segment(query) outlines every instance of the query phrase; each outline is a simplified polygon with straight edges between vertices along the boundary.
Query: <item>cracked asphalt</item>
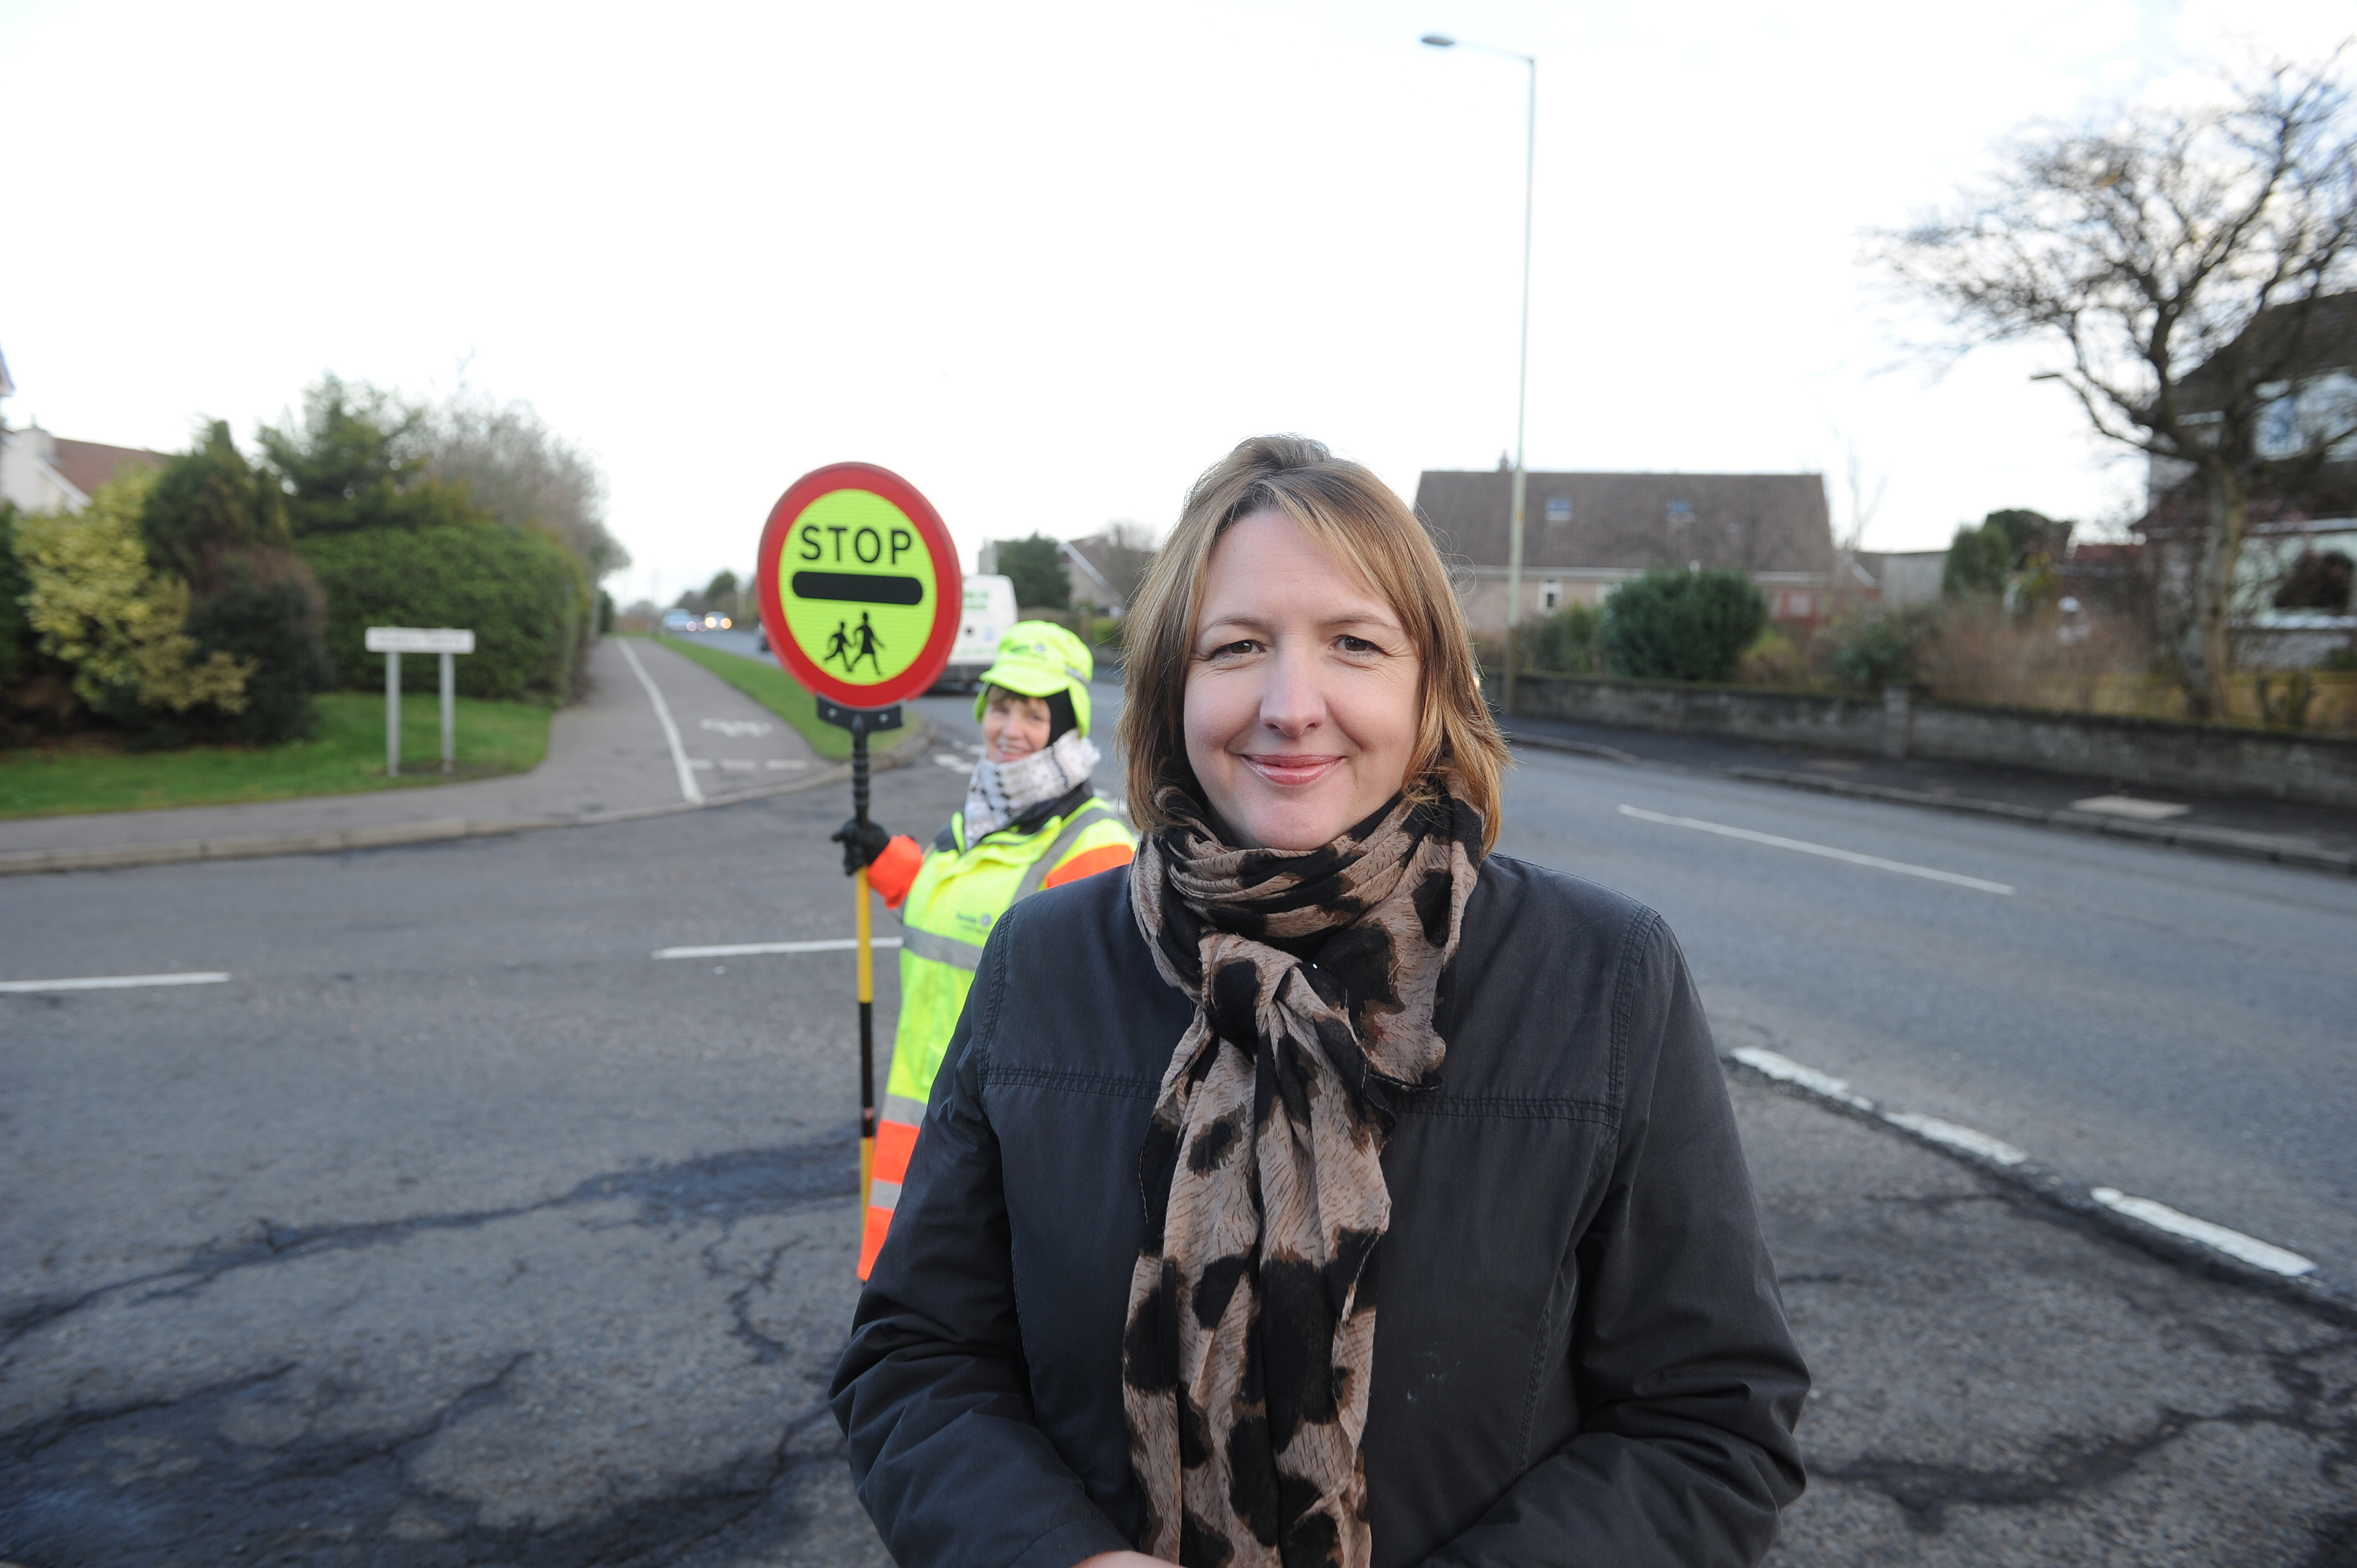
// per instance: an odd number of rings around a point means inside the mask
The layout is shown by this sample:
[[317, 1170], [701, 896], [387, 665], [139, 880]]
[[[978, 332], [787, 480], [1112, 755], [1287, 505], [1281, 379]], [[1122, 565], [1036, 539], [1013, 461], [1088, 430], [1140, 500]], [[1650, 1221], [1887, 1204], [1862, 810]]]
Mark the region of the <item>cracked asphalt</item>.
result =
[[[853, 1497], [823, 1394], [856, 1294], [856, 1102], [848, 954], [655, 962], [657, 947], [840, 936], [849, 899], [823, 840], [846, 806], [834, 789], [638, 822], [360, 854], [8, 879], [0, 888], [8, 977], [226, 969], [226, 985], [0, 997], [0, 1559], [31, 1568], [178, 1564], [860, 1565], [888, 1561]], [[1736, 1071], [1729, 1079], [1791, 1313], [1819, 1381], [1803, 1428], [1814, 1477], [1774, 1558], [1779, 1563], [2357, 1563], [2357, 1333], [2291, 1302], [2188, 1273], [1887, 1129], [1834, 1113]], [[963, 786], [950, 768], [920, 765], [878, 778], [878, 819], [920, 832], [947, 813]], [[1734, 961], [1701, 920], [1680, 924], [1706, 987]], [[1730, 1039], [1768, 1038], [1749, 1014], [1724, 1020]], [[1805, 1015], [1805, 978], [1772, 1017]]]

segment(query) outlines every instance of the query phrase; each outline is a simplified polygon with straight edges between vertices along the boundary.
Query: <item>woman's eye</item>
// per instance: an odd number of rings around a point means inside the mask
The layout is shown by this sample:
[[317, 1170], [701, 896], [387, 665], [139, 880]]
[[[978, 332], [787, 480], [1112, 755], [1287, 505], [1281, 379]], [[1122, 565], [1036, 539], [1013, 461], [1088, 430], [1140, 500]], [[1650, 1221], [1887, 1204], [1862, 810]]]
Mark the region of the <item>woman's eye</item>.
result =
[[1364, 639], [1346, 634], [1338, 639], [1338, 646], [1342, 651], [1353, 653], [1378, 653], [1382, 651], [1379, 646]]
[[1243, 639], [1214, 647], [1206, 657], [1212, 659], [1238, 657], [1259, 651], [1262, 645], [1255, 639]]

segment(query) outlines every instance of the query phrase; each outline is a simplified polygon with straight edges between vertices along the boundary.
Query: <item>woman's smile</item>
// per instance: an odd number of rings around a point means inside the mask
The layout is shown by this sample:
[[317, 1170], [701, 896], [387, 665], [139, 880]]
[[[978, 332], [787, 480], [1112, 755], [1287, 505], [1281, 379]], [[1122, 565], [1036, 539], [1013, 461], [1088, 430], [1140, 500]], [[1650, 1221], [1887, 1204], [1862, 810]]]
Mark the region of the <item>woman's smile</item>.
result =
[[1265, 781], [1279, 787], [1304, 787], [1319, 782], [1344, 760], [1338, 755], [1292, 755], [1257, 754], [1243, 756], [1241, 759]]

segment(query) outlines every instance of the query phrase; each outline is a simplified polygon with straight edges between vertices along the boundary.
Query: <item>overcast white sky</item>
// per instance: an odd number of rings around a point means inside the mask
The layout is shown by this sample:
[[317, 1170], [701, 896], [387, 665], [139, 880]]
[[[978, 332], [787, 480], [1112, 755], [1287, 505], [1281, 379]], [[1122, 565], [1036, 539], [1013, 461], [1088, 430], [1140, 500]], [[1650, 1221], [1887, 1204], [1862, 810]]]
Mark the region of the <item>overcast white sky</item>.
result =
[[0, 344], [20, 389], [6, 415], [81, 439], [177, 448], [200, 415], [230, 418], [243, 441], [324, 371], [428, 395], [456, 380], [532, 403], [608, 475], [610, 521], [639, 564], [608, 585], [626, 597], [748, 567], [767, 508], [799, 473], [847, 457], [890, 466], [931, 497], [964, 545], [1037, 530], [1071, 537], [1122, 516], [1167, 526], [1192, 477], [1247, 433], [1297, 429], [1367, 462], [1409, 496], [1423, 467], [1490, 467], [1512, 440], [1523, 104], [1519, 64], [1415, 42], [1436, 29], [1541, 57], [1529, 461], [1534, 468], [1825, 471], [1841, 519], [1845, 442], [1889, 483], [1868, 546], [1938, 547], [1959, 521], [2009, 504], [2090, 519], [2121, 512], [2141, 469], [2108, 462], [2025, 350], [1986, 351], [1934, 380], [1904, 354], [1922, 336], [1857, 264], [1861, 232], [1947, 199], [2009, 128], [2126, 95], [2165, 93], [2229, 49], [2313, 57], [2352, 29], [2357, 11], [2319, 0], [1986, 0], [1971, 6], [1543, 4], [1500, 0], [1272, 0], [1260, 4], [598, 5], [0, 3], [0, 98], [12, 146], [0, 250]]

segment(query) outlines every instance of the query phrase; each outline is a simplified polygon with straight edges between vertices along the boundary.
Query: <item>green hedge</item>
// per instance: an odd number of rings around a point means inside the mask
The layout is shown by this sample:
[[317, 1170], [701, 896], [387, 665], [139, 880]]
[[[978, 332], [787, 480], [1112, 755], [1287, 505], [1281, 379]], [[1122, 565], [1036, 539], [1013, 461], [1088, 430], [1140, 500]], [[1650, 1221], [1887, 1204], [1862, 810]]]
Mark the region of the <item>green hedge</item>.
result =
[[[364, 628], [375, 625], [472, 628], [477, 651], [457, 658], [457, 689], [463, 695], [497, 700], [564, 700], [570, 693], [591, 609], [590, 585], [573, 554], [550, 538], [505, 526], [437, 526], [413, 531], [386, 528], [305, 537], [297, 546], [326, 594], [328, 607], [328, 647], [340, 685], [353, 689], [382, 689], [383, 656], [364, 650]], [[438, 690], [438, 660], [415, 655], [402, 660], [406, 691]]]

